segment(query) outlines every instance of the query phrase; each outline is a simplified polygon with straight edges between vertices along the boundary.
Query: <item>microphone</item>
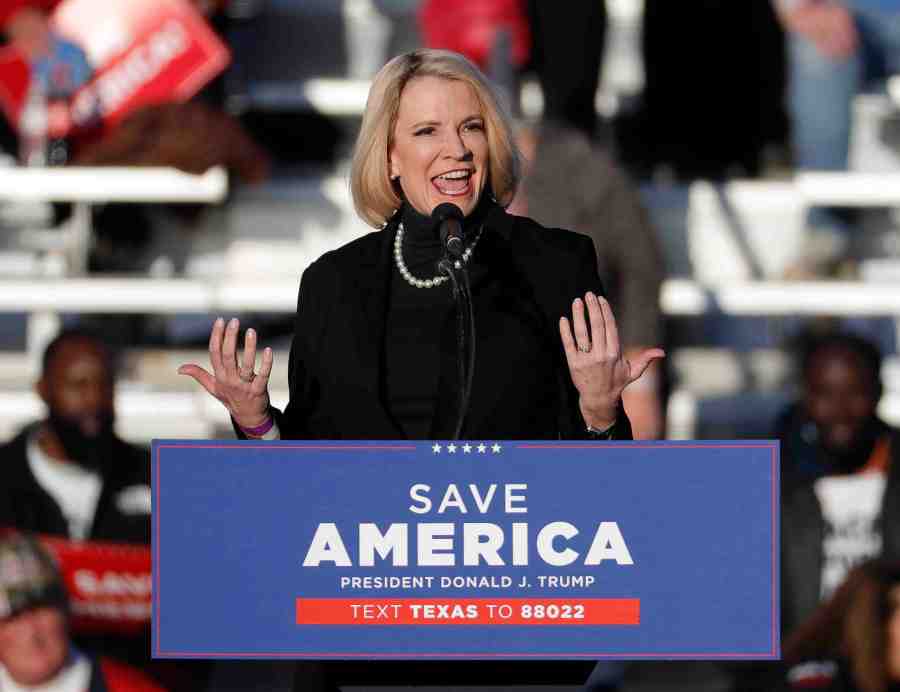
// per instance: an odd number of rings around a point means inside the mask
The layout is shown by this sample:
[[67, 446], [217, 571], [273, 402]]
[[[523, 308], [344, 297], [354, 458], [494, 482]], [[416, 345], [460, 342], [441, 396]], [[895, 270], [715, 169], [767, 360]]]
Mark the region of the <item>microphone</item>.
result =
[[432, 219], [438, 222], [440, 227], [440, 239], [447, 256], [454, 260], [458, 260], [462, 257], [464, 249], [462, 221], [464, 217], [462, 211], [457, 205], [448, 202], [441, 204], [434, 208], [431, 215]]

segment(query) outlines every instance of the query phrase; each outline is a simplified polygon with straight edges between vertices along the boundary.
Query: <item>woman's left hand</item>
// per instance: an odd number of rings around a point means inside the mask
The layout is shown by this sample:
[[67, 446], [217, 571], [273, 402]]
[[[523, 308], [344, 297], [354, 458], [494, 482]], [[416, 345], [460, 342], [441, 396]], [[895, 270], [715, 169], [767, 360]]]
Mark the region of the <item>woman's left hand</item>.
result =
[[[614, 424], [622, 391], [641, 376], [653, 360], [664, 357], [664, 350], [657, 348], [646, 349], [631, 360], [624, 356], [620, 344], [616, 322], [608, 301], [588, 291], [583, 299], [575, 298], [572, 308], [572, 323], [565, 316], [560, 319], [560, 333], [571, 377], [580, 395], [579, 404], [584, 421], [593, 428], [604, 429]], [[585, 304], [587, 309], [590, 325], [585, 320]]]

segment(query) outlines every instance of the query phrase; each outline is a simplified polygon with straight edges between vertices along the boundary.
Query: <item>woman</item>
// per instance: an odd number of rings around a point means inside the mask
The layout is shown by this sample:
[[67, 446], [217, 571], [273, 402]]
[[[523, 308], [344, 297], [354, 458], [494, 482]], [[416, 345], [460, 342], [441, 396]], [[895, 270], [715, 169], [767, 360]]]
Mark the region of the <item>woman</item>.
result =
[[289, 364], [290, 402], [283, 413], [270, 406], [267, 386], [273, 359], [271, 348], [264, 349], [259, 372], [254, 372], [257, 345], [255, 330], [247, 329], [242, 355], [237, 354], [239, 322], [216, 320], [210, 338], [211, 373], [194, 364], [180, 367], [226, 406], [241, 434], [251, 438], [445, 439], [452, 431], [458, 394], [454, 300], [448, 280], [439, 276], [435, 265], [443, 253], [430, 214], [436, 205], [451, 201], [463, 211], [467, 262], [476, 318], [477, 352], [471, 403], [461, 436], [471, 439], [631, 438], [630, 427], [621, 407], [621, 391], [642, 374], [651, 361], [664, 355], [660, 349], [647, 349], [631, 362], [622, 356], [613, 312], [603, 297], [592, 242], [581, 235], [548, 231], [530, 220], [504, 213], [519, 183], [519, 161], [510, 126], [483, 75], [463, 57], [447, 51], [419, 50], [391, 59], [373, 81], [353, 159], [351, 186], [357, 214], [378, 230], [322, 256], [305, 271], [301, 281], [295, 334]]

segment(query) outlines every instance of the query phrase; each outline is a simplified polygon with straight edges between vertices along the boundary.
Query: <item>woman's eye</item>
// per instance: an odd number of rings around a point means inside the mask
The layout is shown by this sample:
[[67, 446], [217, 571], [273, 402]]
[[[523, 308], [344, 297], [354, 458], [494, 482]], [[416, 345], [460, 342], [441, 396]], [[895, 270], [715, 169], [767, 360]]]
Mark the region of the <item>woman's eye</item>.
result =
[[434, 134], [434, 127], [426, 127], [421, 129], [414, 132], [415, 137], [416, 136]]
[[479, 122], [470, 122], [465, 125], [465, 129], [468, 130], [480, 131], [484, 129], [483, 123]]

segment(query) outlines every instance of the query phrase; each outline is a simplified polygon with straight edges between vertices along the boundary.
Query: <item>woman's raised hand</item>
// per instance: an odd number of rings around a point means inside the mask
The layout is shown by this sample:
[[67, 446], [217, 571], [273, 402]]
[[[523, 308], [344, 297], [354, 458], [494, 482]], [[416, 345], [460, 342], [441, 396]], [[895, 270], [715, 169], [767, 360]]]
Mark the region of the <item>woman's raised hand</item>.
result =
[[[583, 299], [575, 298], [572, 308], [572, 322], [565, 316], [560, 319], [560, 333], [571, 377], [580, 395], [579, 404], [584, 421], [593, 428], [606, 429], [616, 422], [618, 404], [623, 390], [642, 375], [652, 361], [665, 356], [663, 349], [653, 348], [642, 351], [632, 361], [624, 356], [620, 344], [616, 322], [608, 301], [588, 291]], [[586, 305], [590, 325], [585, 319]]]
[[254, 373], [257, 344], [257, 333], [252, 329], [246, 330], [242, 358], [238, 360], [237, 346], [240, 323], [235, 317], [226, 324], [222, 318], [218, 318], [213, 325], [209, 342], [209, 351], [212, 373], [195, 364], [184, 364], [178, 368], [178, 373], [192, 377], [210, 394], [224, 405], [238, 425], [243, 428], [253, 428], [265, 423], [269, 416], [269, 404], [268, 383], [272, 368], [274, 355], [271, 348], [264, 348], [259, 373]]

